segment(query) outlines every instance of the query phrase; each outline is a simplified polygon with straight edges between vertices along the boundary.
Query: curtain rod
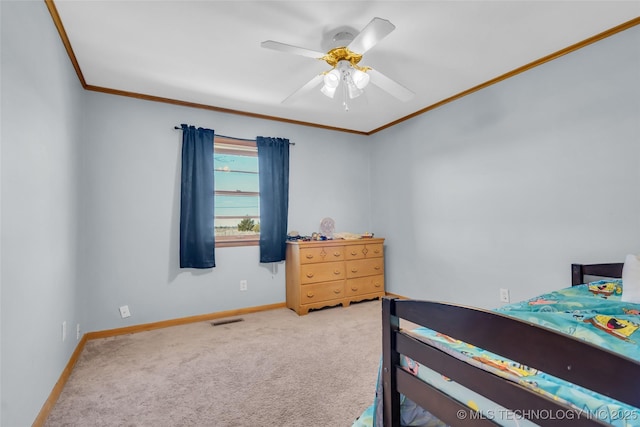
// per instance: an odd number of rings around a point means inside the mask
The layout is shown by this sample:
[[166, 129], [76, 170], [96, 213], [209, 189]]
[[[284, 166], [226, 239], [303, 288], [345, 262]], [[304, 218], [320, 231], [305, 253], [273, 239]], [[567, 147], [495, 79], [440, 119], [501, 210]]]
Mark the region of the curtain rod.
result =
[[[214, 136], [224, 138], [232, 139], [236, 140], [245, 141], [256, 142], [256, 139], [247, 139], [243, 138], [233, 137], [217, 134], [214, 133]], [[178, 130], [182, 130], [182, 127], [176, 126], [174, 126], [174, 129]], [[289, 145], [295, 145], [295, 143], [289, 142]]]

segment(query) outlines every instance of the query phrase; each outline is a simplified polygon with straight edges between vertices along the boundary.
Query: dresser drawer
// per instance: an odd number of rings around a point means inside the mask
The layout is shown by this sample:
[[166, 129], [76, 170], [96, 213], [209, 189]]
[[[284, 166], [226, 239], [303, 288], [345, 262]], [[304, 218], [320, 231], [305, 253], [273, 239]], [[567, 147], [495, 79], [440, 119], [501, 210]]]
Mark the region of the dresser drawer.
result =
[[366, 259], [350, 261], [346, 261], [346, 272], [347, 278], [351, 278], [367, 276], [374, 275], [379, 275], [384, 273], [384, 263], [383, 258], [372, 258], [370, 259]]
[[338, 261], [344, 260], [344, 247], [337, 246], [335, 247], [326, 247], [304, 248], [300, 249], [300, 263], [303, 264]]
[[328, 301], [343, 298], [344, 296], [344, 280], [339, 281], [311, 284], [301, 286], [300, 301], [301, 304], [308, 304], [316, 302]]
[[342, 262], [327, 262], [329, 263], [304, 264], [300, 266], [300, 283], [304, 284], [329, 281], [333, 281], [345, 278], [345, 264]]
[[345, 259], [350, 260], [383, 257], [383, 243], [378, 244], [366, 244], [350, 245], [345, 248]]
[[349, 260], [360, 259], [364, 259], [365, 257], [365, 245], [363, 244], [361, 245], [352, 245], [345, 247], [345, 259]]
[[382, 274], [377, 276], [372, 276], [350, 279], [346, 280], [345, 293], [347, 296], [351, 296], [374, 293], [384, 293], [384, 277]]
[[382, 243], [378, 243], [380, 244], [367, 244], [366, 247], [367, 252], [366, 257], [369, 258], [374, 258], [383, 257], [384, 252]]

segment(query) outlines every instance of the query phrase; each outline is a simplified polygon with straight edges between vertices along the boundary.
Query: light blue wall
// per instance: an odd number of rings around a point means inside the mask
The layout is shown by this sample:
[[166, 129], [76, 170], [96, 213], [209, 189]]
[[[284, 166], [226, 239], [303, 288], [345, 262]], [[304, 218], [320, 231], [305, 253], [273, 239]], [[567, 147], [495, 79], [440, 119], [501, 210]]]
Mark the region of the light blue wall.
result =
[[[0, 424], [7, 427], [18, 427], [31, 425], [77, 345], [75, 329], [79, 318], [76, 282], [77, 222], [77, 150], [79, 142], [79, 124], [82, 118], [82, 89], [43, 1], [1, 1], [1, 213], [1, 247], [2, 259], [1, 282], [1, 384], [2, 392]], [[62, 341], [62, 321], [67, 321], [67, 339]]]
[[[174, 126], [185, 123], [214, 129], [219, 134], [254, 139], [257, 135], [283, 137], [296, 144], [291, 149], [289, 229], [308, 235], [317, 230], [323, 217], [329, 216], [335, 219], [337, 228], [346, 231], [362, 232], [370, 227], [368, 162], [366, 137], [232, 115], [91, 92], [85, 94], [86, 108], [81, 156], [82, 171], [79, 280], [82, 285], [83, 316], [90, 331], [101, 330], [219, 311], [284, 302], [285, 298], [285, 271], [283, 263], [260, 265], [258, 247], [216, 248], [216, 268], [202, 271], [179, 269], [178, 259], [181, 131], [174, 130]], [[133, 316], [121, 320], [117, 307], [127, 304]], [[248, 292], [239, 291], [239, 281], [248, 280]]]
[[391, 128], [372, 137], [372, 192], [373, 230], [388, 237], [386, 279], [388, 291], [411, 297], [449, 301], [487, 307], [499, 306], [499, 288], [510, 288], [512, 300], [521, 300], [552, 289], [570, 285], [570, 264], [576, 262], [622, 262], [626, 253], [640, 253], [640, 27], [635, 27]]

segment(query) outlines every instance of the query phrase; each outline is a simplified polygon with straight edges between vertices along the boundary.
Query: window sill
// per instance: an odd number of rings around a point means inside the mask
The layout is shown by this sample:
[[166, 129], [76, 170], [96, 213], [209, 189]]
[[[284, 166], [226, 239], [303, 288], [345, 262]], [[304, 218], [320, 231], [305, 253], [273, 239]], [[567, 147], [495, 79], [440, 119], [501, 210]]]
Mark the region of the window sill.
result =
[[228, 238], [224, 239], [216, 239], [215, 244], [215, 248], [226, 247], [230, 247], [253, 246], [259, 246], [259, 238], [252, 237], [254, 238], [238, 238], [232, 239]]

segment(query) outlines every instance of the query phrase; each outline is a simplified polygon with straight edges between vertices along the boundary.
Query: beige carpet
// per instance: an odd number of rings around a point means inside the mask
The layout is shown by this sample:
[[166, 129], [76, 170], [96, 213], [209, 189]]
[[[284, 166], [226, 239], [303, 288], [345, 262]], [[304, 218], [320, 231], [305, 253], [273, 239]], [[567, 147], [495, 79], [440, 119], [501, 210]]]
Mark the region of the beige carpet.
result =
[[45, 426], [244, 426], [347, 427], [373, 402], [381, 349], [381, 303], [378, 300], [314, 311], [302, 317], [285, 308], [240, 316], [244, 321], [213, 327], [210, 322], [202, 322], [88, 342]]

